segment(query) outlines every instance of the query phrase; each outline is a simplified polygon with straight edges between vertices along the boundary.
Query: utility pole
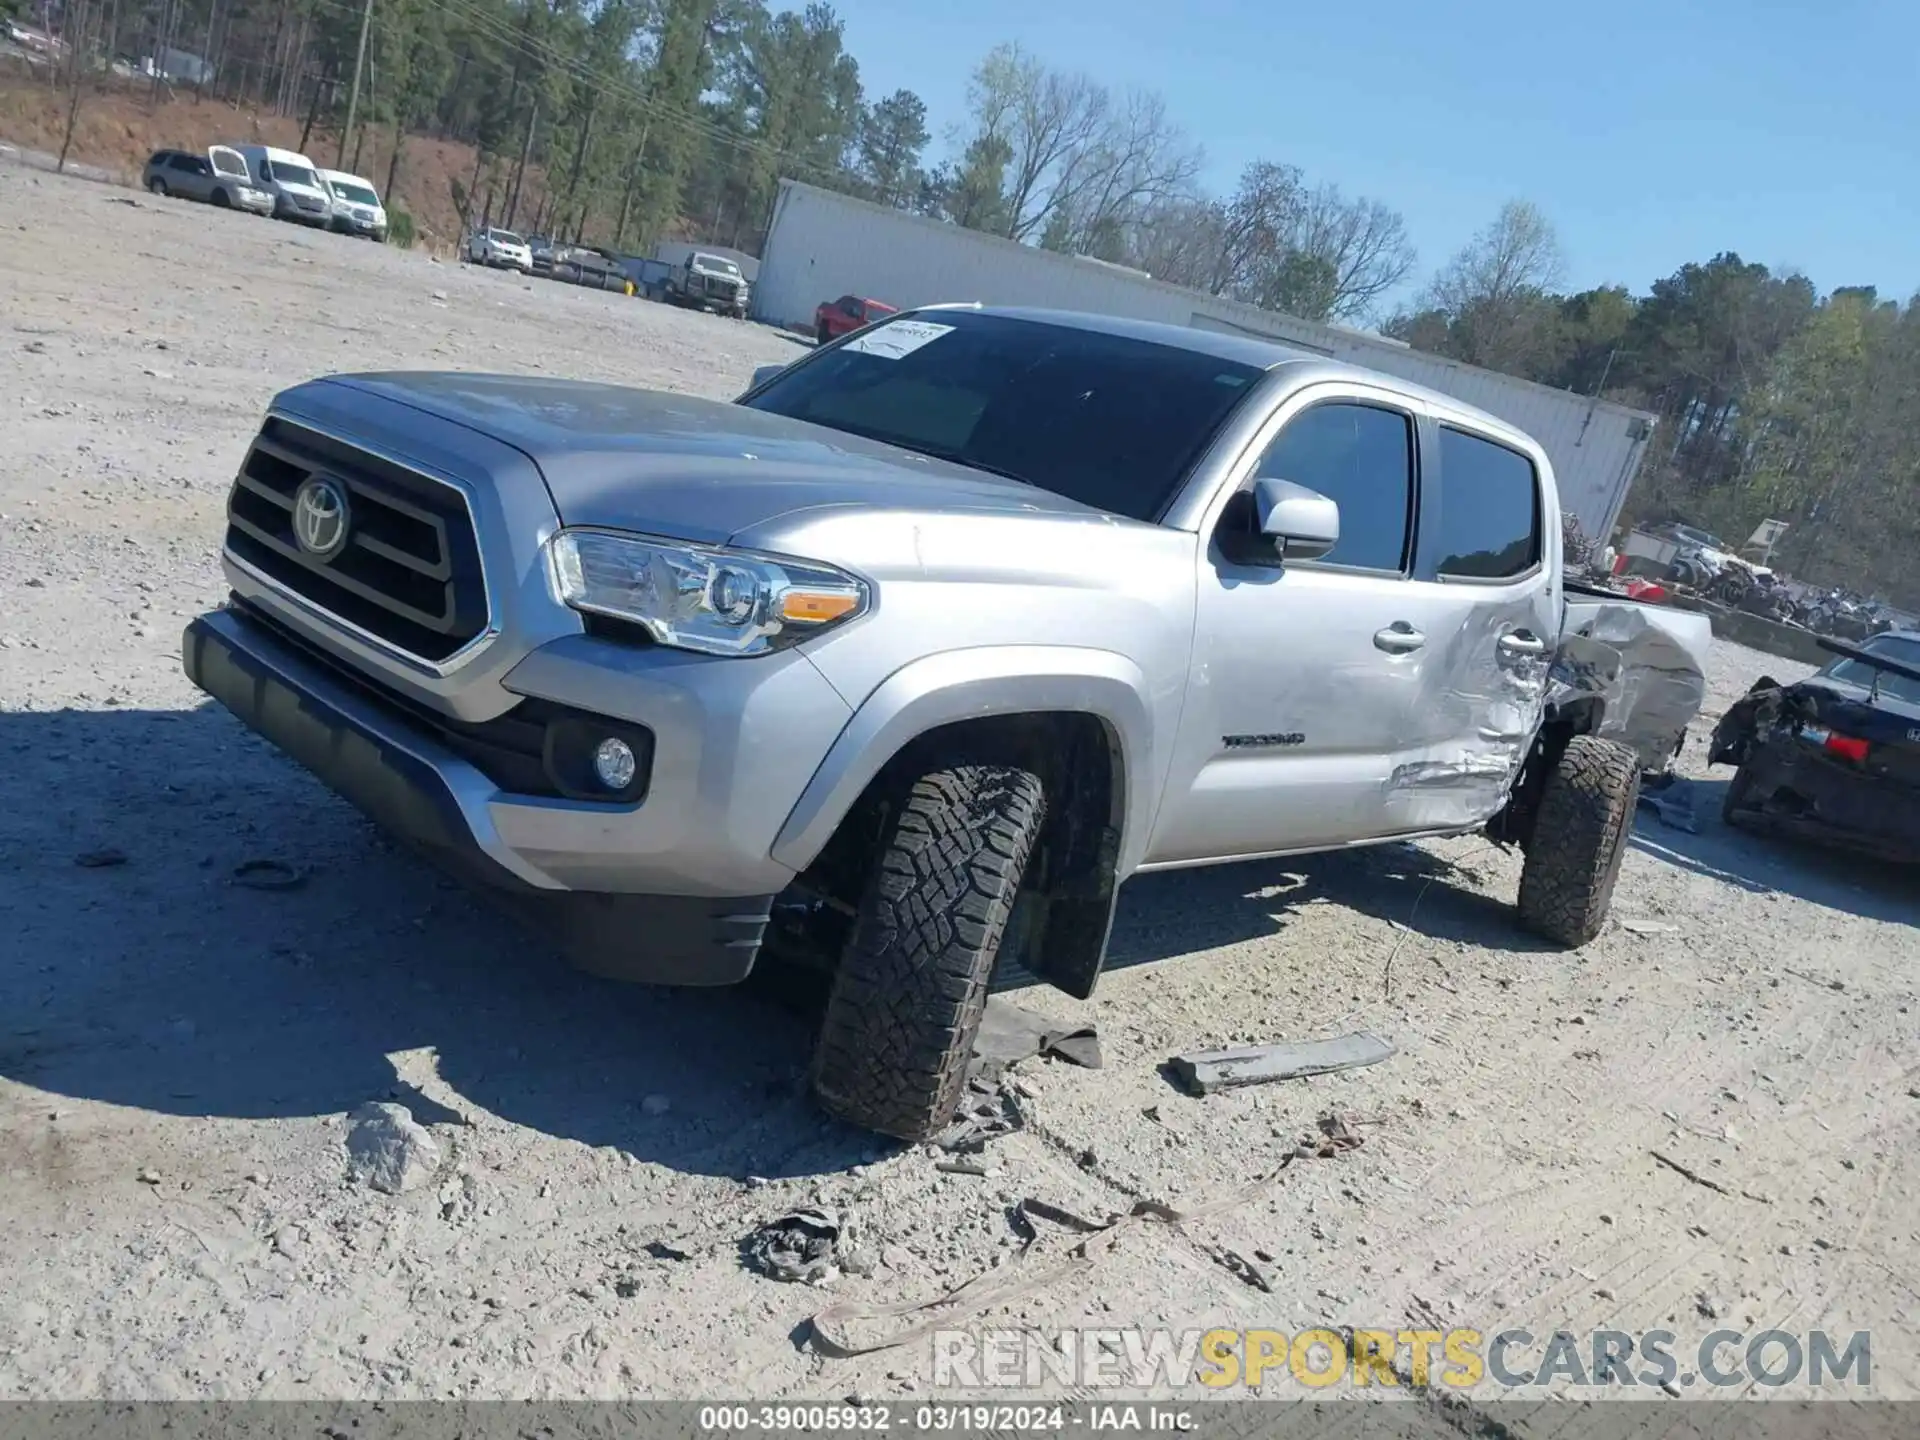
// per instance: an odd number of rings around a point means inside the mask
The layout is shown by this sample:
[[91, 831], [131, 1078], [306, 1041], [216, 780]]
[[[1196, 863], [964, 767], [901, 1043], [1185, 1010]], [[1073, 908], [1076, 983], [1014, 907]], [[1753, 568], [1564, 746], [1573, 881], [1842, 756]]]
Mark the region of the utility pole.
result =
[[336, 160], [336, 168], [344, 168], [348, 135], [354, 127], [362, 75], [366, 55], [373, 4], [373, 0], [365, 0], [345, 126], [341, 131]]

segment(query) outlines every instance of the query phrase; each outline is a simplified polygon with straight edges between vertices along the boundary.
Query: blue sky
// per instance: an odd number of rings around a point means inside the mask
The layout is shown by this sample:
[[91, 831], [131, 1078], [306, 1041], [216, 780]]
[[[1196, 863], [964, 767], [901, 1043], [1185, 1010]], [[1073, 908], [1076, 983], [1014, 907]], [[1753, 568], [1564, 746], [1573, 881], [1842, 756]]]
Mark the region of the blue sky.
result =
[[1620, 282], [1638, 291], [1687, 262], [1727, 249], [1774, 267], [1803, 269], [1821, 289], [1864, 282], [1903, 299], [1920, 287], [1920, 0], [1627, 0], [1577, 5], [1541, 0], [1373, 0], [1365, 5], [1233, 0], [833, 0], [870, 97], [909, 87], [927, 101], [938, 154], [949, 128], [964, 122], [967, 73], [992, 44], [1012, 39], [1055, 66], [1081, 69], [1113, 87], [1152, 87], [1207, 152], [1207, 187], [1225, 191], [1248, 160], [1270, 157], [1391, 204], [1406, 216], [1426, 276], [1511, 198], [1533, 199], [1559, 228], [1572, 288]]

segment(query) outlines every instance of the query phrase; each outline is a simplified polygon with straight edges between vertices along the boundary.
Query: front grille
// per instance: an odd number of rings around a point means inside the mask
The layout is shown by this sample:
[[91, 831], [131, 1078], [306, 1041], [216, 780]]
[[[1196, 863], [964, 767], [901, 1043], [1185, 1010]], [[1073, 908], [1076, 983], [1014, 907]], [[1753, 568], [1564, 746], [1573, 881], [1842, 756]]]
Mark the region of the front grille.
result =
[[[226, 546], [234, 556], [342, 621], [398, 649], [431, 662], [444, 661], [481, 635], [487, 626], [486, 590], [472, 520], [462, 495], [451, 486], [276, 416], [266, 420], [230, 492]], [[350, 514], [347, 545], [328, 560], [302, 550], [293, 533], [294, 499], [301, 485], [316, 473], [335, 480], [347, 491]]]

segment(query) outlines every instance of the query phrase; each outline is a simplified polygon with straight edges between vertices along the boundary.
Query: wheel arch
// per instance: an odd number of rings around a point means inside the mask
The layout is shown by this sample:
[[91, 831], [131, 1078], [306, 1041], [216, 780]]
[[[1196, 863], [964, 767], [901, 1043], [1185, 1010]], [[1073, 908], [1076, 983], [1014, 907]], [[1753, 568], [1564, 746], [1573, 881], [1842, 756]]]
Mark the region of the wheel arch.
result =
[[1048, 829], [1028, 879], [1035, 901], [1028, 968], [1071, 994], [1090, 995], [1103, 959], [1117, 885], [1136, 863], [1150, 829], [1160, 756], [1156, 753], [1145, 677], [1132, 660], [1111, 652], [1074, 647], [1016, 646], [955, 651], [913, 662], [882, 683], [855, 713], [817, 769], [774, 842], [772, 857], [800, 873], [809, 870], [865, 803], [882, 804], [889, 787], [918, 765], [953, 755], [1008, 761], [1040, 773], [1049, 793]]

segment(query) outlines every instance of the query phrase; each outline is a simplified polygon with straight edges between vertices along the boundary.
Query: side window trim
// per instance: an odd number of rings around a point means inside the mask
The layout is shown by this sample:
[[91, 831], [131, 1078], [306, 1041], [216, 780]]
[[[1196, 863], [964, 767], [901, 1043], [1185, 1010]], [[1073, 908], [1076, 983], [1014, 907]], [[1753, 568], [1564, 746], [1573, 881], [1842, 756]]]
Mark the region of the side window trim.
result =
[[1200, 532], [1211, 547], [1225, 511], [1234, 498], [1250, 489], [1259, 463], [1284, 428], [1308, 410], [1330, 404], [1360, 405], [1388, 411], [1405, 418], [1408, 428], [1411, 496], [1408, 517], [1409, 531], [1400, 568], [1392, 569], [1303, 560], [1288, 561], [1289, 565], [1333, 573], [1396, 579], [1415, 579], [1426, 512], [1427, 431], [1433, 418], [1408, 396], [1356, 383], [1325, 382], [1306, 385], [1280, 399], [1228, 469], [1228, 478], [1208, 504]]
[[[1543, 481], [1539, 460], [1502, 437], [1491, 434], [1462, 419], [1446, 416], [1432, 416], [1430, 438], [1423, 448], [1431, 456], [1430, 467], [1434, 479], [1431, 511], [1422, 505], [1423, 529], [1429, 543], [1416, 543], [1416, 578], [1440, 585], [1495, 589], [1525, 585], [1536, 579], [1546, 569], [1550, 549]], [[1447, 430], [1494, 446], [1525, 459], [1532, 473], [1535, 553], [1533, 564], [1511, 576], [1491, 577], [1443, 574], [1438, 569], [1440, 557], [1426, 552], [1432, 549], [1432, 538], [1441, 535], [1440, 519], [1446, 500], [1446, 482], [1440, 437]]]

